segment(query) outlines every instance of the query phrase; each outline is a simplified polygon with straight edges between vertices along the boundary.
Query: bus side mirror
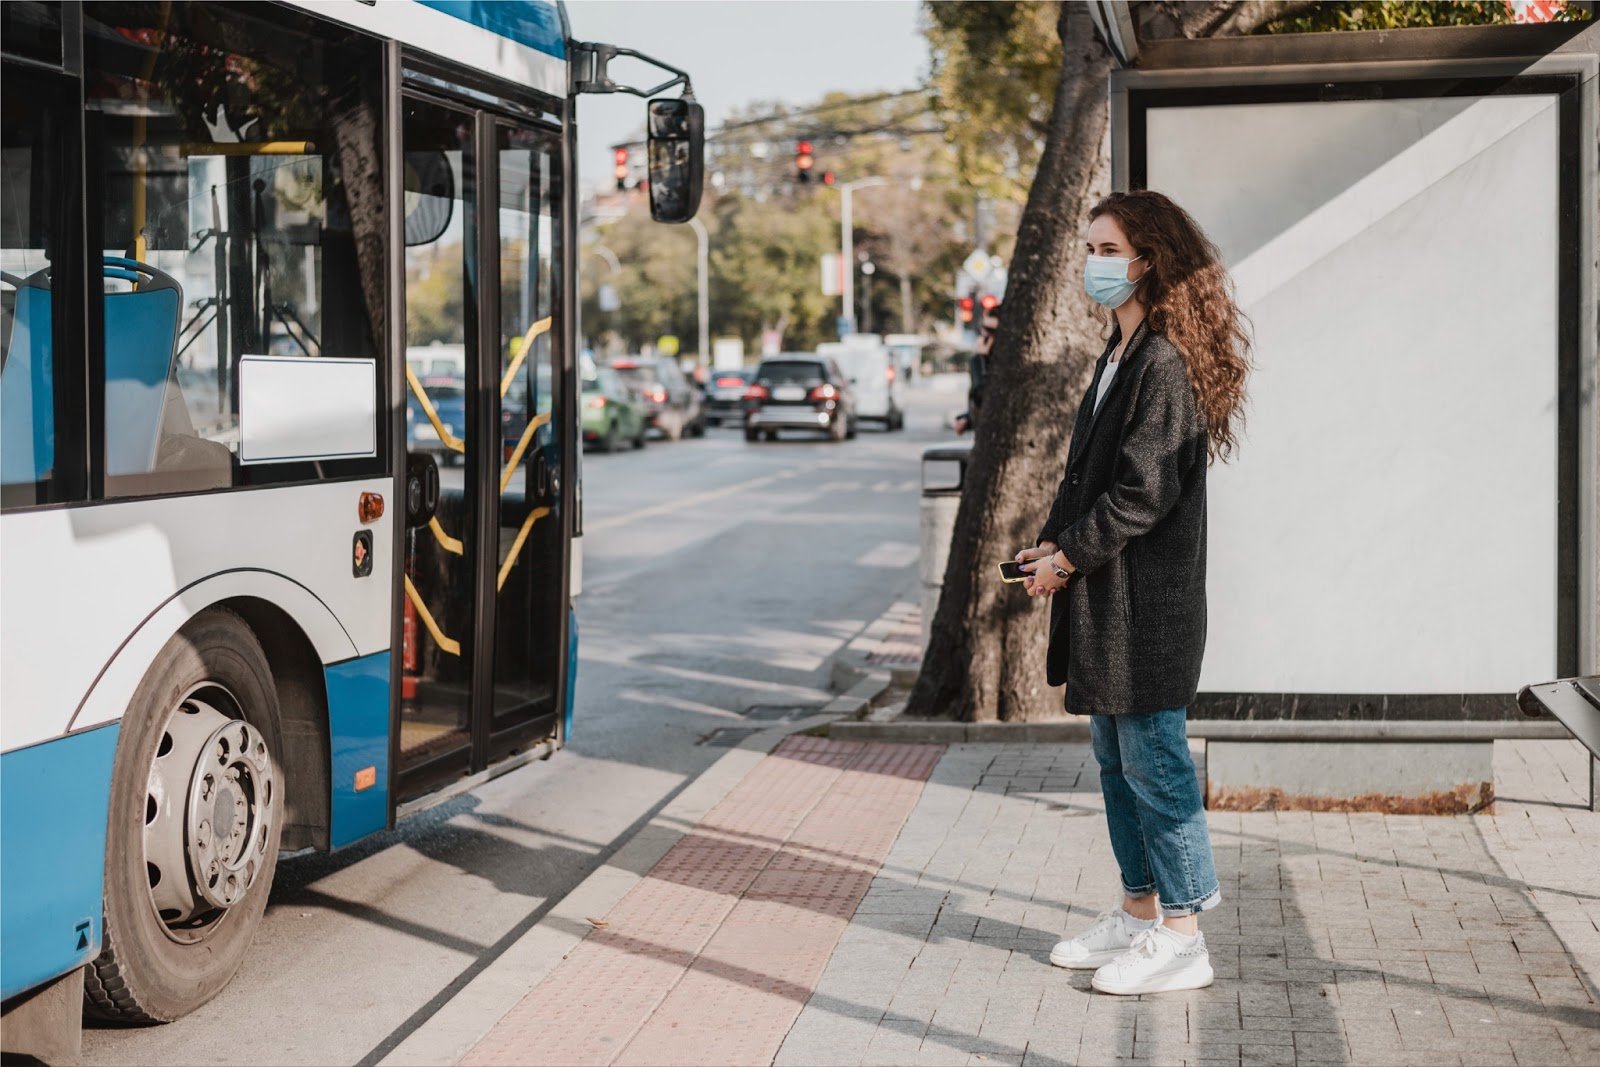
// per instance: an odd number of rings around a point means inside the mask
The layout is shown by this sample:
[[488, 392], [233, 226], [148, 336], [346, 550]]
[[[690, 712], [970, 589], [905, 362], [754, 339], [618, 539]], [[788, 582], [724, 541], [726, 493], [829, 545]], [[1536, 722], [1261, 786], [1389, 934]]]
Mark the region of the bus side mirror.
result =
[[414, 453], [407, 456], [405, 501], [406, 507], [406, 524], [408, 528], [416, 528], [428, 524], [436, 514], [439, 496], [439, 476], [436, 462], [430, 454]]
[[648, 101], [647, 108], [648, 151], [648, 187], [652, 219], [659, 222], [686, 223], [696, 215], [702, 195], [704, 163], [704, 118], [702, 106], [690, 99], [660, 99]]

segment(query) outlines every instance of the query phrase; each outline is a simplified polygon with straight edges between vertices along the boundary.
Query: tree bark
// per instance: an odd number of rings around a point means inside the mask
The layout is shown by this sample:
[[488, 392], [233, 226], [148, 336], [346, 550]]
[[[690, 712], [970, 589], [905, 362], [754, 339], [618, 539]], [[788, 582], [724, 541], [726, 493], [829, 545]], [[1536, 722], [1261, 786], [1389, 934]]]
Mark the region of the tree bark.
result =
[[1098, 355], [1100, 330], [1081, 285], [1081, 234], [1088, 205], [1108, 188], [1106, 81], [1113, 59], [1094, 31], [1087, 4], [1063, 3], [1056, 28], [1063, 44], [1062, 68], [1043, 152], [1022, 219], [954, 534], [943, 590], [923, 668], [908, 704], [908, 714], [981, 720], [1029, 721], [1061, 715], [1061, 693], [1045, 685], [1048, 602], [1028, 598], [1018, 586], [1000, 583], [994, 566], [1033, 542], [1059, 481], [1072, 416]]

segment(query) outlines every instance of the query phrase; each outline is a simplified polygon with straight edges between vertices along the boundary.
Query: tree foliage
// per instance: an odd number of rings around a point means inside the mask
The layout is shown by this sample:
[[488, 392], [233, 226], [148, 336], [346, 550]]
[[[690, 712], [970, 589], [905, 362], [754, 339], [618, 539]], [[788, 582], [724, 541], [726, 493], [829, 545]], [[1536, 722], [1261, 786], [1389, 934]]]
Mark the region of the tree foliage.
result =
[[[1307, 11], [1269, 24], [1260, 30], [1264, 33], [1294, 33], [1357, 30], [1386, 30], [1440, 26], [1512, 24], [1511, 12], [1504, 0], [1346, 0], [1342, 2], [1322, 3]], [[1570, 6], [1557, 14], [1557, 20], [1587, 19], [1587, 13]]]
[[1061, 42], [1056, 31], [1059, 3], [1018, 0], [971, 2], [960, 0], [926, 5], [926, 32], [932, 56], [930, 91], [935, 105], [949, 117], [947, 138], [955, 151], [961, 179], [984, 196], [1020, 204], [1025, 200], [1044, 145], [1061, 65]]

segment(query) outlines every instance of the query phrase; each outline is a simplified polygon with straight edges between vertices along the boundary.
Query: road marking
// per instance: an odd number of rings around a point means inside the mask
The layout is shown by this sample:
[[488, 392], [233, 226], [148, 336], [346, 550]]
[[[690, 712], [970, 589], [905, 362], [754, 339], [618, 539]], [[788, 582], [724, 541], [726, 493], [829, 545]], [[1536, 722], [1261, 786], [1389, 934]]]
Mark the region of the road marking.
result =
[[657, 517], [710, 502], [736, 493], [765, 486], [801, 474], [799, 469], [790, 469], [710, 491], [595, 522], [585, 524], [585, 534], [603, 532], [636, 523], [640, 520]]
[[919, 550], [918, 546], [901, 542], [887, 541], [879, 544], [856, 560], [857, 566], [895, 568], [909, 566], [916, 561]]

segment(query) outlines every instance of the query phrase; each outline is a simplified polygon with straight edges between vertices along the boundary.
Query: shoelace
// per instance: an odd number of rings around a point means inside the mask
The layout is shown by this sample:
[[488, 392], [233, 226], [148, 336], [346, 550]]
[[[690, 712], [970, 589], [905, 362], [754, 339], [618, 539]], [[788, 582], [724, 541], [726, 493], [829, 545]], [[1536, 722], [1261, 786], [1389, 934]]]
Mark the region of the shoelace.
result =
[[1159, 948], [1156, 938], [1158, 933], [1155, 928], [1139, 930], [1135, 935], [1126, 955], [1131, 956], [1153, 957], [1157, 952]]

